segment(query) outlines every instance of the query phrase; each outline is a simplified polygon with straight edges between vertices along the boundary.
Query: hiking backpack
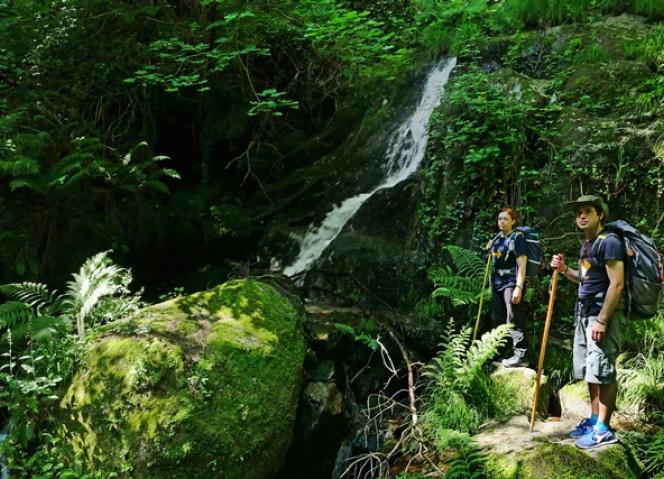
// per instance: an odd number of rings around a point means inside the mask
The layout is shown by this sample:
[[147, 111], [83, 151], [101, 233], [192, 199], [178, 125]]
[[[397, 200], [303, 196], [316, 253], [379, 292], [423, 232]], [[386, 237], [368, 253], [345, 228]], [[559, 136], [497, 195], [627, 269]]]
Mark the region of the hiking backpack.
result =
[[[590, 258], [596, 258], [602, 240], [606, 237], [606, 233], [614, 233], [621, 241], [625, 255], [625, 286], [628, 315], [643, 319], [652, 318], [657, 312], [662, 296], [664, 280], [664, 270], [661, 253], [657, 249], [653, 240], [636, 229], [625, 221], [619, 220], [605, 224], [598, 238], [601, 241], [595, 241], [589, 254]], [[595, 260], [595, 264], [600, 263]]]
[[526, 244], [526, 253], [527, 257], [526, 276], [536, 276], [539, 272], [541, 268], [541, 263], [543, 258], [543, 254], [539, 236], [539, 233], [534, 228], [526, 226], [517, 226], [511, 234], [508, 243], [508, 255], [514, 251], [514, 241], [513, 236], [517, 233], [523, 234]]

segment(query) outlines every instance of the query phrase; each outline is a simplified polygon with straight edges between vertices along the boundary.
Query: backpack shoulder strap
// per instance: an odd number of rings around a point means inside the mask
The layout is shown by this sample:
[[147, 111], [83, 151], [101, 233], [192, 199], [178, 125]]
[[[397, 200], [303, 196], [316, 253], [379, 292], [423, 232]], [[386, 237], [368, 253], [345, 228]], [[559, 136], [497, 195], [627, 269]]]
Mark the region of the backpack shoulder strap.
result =
[[508, 249], [506, 257], [510, 255], [509, 254], [514, 252], [515, 248], [515, 241], [517, 236], [520, 235], [524, 240], [525, 242], [526, 237], [525, 233], [523, 231], [515, 229], [508, 237]]
[[605, 262], [599, 260], [598, 256], [601, 247], [603, 243], [607, 238], [612, 236], [620, 240], [620, 236], [613, 232], [603, 232], [598, 235], [596, 239], [593, 243], [590, 249], [588, 256], [588, 260], [592, 266], [604, 267]]

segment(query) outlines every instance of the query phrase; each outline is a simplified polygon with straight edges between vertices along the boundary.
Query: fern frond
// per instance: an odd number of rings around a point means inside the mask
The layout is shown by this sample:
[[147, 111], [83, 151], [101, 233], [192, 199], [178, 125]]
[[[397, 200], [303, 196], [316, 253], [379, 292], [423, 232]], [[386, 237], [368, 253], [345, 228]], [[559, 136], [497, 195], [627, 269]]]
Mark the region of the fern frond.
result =
[[9, 301], [0, 305], [0, 331], [3, 331], [8, 328], [14, 328], [16, 325], [28, 322], [35, 316], [34, 310], [30, 306], [23, 302], [19, 301]]
[[38, 316], [33, 319], [30, 326], [32, 339], [37, 341], [51, 337], [61, 331], [66, 330], [70, 330], [72, 326], [70, 318], [65, 315], [54, 316], [46, 315]]
[[453, 458], [445, 475], [445, 479], [485, 479], [486, 477], [484, 470], [487, 454], [481, 450], [474, 443], [469, 443], [459, 450], [457, 455]]
[[490, 331], [484, 333], [479, 340], [475, 340], [468, 350], [467, 355], [467, 359], [462, 368], [458, 370], [458, 381], [464, 384], [470, 384], [477, 376], [486, 362], [497, 354], [500, 348], [505, 344], [511, 329], [511, 324], [502, 324]]
[[489, 294], [488, 289], [482, 290], [482, 285], [484, 277], [485, 265], [481, 259], [472, 251], [451, 245], [444, 247], [453, 263], [455, 271], [449, 266], [434, 268], [429, 271], [428, 275], [436, 288], [432, 294], [432, 298], [445, 297], [451, 299], [454, 306], [478, 303], [482, 294], [487, 298]]
[[128, 286], [132, 279], [130, 270], [114, 265], [108, 256], [109, 251], [104, 251], [93, 256], [84, 263], [78, 273], [73, 275], [74, 279], [68, 283], [67, 294], [71, 301], [71, 305], [76, 317], [79, 336], [84, 333], [84, 321], [98, 304], [101, 298], [111, 295], [129, 293]]
[[466, 356], [467, 344], [470, 338], [471, 331], [471, 327], [466, 327], [457, 333], [454, 332], [452, 320], [450, 321], [442, 337], [443, 341], [439, 345], [441, 348], [440, 352], [423, 368], [423, 375], [433, 380], [436, 385], [440, 387], [445, 387], [453, 384], [458, 370], [463, 366]]
[[482, 280], [484, 275], [485, 265], [484, 261], [473, 251], [453, 245], [444, 246], [444, 249], [450, 257], [459, 275], [474, 280]]
[[49, 291], [48, 287], [42, 283], [28, 282], [14, 283], [0, 285], [0, 291], [9, 297], [25, 303], [37, 311], [53, 303], [57, 296], [57, 291]]
[[481, 281], [468, 277], [456, 275], [448, 266], [443, 268], [437, 268], [430, 271], [429, 276], [436, 288], [432, 293], [432, 298], [443, 297], [449, 298], [455, 306], [466, 304], [474, 304], [479, 302], [481, 292]]

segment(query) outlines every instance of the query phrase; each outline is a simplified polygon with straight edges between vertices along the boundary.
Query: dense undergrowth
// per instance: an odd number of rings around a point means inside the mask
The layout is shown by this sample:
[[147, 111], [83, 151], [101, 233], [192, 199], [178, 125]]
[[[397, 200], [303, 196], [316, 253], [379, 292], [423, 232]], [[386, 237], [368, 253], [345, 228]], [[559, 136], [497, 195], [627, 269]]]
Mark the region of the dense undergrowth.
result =
[[[253, 261], [265, 223], [274, 218], [286, 222], [309, 213], [286, 211], [284, 197], [302, 194], [302, 205], [320, 192], [303, 188], [297, 172], [330, 155], [365, 117], [376, 111], [431, 59], [455, 54], [460, 60], [443, 105], [433, 117], [418, 216], [417, 232], [437, 248], [456, 242], [477, 251], [493, 230], [496, 205], [516, 206], [523, 221], [541, 229], [548, 254], [561, 250], [574, 255], [579, 239], [571, 233], [571, 220], [552, 206], [586, 188], [605, 196], [615, 212], [662, 242], [664, 128], [657, 121], [664, 102], [664, 0], [501, 0], [258, 1], [126, 2], [74, 1], [57, 3], [0, 0], [0, 141], [2, 278], [13, 282], [51, 279], [59, 284], [88, 255], [111, 247], [142, 272], [143, 283], [164, 281], [194, 269], [223, 265], [214, 280], [226, 277], [233, 263]], [[57, 462], [51, 454], [56, 438], [34, 428], [48, 411], [42, 406], [57, 399], [59, 386], [73, 376], [86, 324], [109, 322], [141, 304], [128, 293], [126, 271], [118, 269], [107, 276], [103, 296], [86, 298], [75, 280], [62, 298], [37, 282], [2, 289], [8, 297], [0, 312], [2, 355], [0, 406], [11, 427], [12, 466], [32, 477], [93, 477], [95, 473]], [[481, 476], [481, 458], [468, 439], [485, 419], [510, 413], [513, 403], [489, 391], [487, 355], [467, 357], [468, 326], [481, 293], [478, 286], [483, 260], [454, 271], [465, 253], [457, 249], [455, 259], [431, 275], [438, 288], [433, 298], [420, 298], [418, 314], [454, 321], [432, 366], [423, 408], [427, 440], [437, 448], [458, 450], [447, 477]], [[664, 469], [664, 350], [664, 315], [651, 321], [632, 323], [621, 375], [621, 403], [631, 405], [630, 413], [654, 426], [649, 433], [626, 435], [652, 476]], [[529, 285], [531, 344], [539, 342], [549, 280], [540, 276]], [[562, 343], [570, 338], [573, 289], [562, 284], [554, 336]], [[545, 367], [556, 388], [570, 381], [569, 359], [564, 348], [552, 348]], [[495, 355], [497, 339], [484, 346]], [[108, 272], [105, 260], [94, 269]], [[85, 270], [77, 278], [88, 278], [94, 271]]]

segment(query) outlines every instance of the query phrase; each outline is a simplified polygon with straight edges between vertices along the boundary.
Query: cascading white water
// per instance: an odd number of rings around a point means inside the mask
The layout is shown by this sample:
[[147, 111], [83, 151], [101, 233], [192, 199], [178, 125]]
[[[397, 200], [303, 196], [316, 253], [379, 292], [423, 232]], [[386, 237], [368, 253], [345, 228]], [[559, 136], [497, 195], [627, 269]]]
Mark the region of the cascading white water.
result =
[[433, 111], [439, 104], [450, 74], [457, 61], [453, 58], [433, 68], [427, 78], [421, 99], [415, 111], [400, 127], [388, 144], [385, 167], [386, 176], [380, 184], [368, 193], [364, 193], [348, 198], [328, 213], [320, 226], [311, 225], [300, 243], [300, 253], [291, 265], [284, 268], [283, 273], [288, 276], [293, 276], [309, 269], [341, 231], [366, 200], [379, 190], [393, 187], [410, 176], [418, 167], [424, 156], [428, 137], [428, 123]]

